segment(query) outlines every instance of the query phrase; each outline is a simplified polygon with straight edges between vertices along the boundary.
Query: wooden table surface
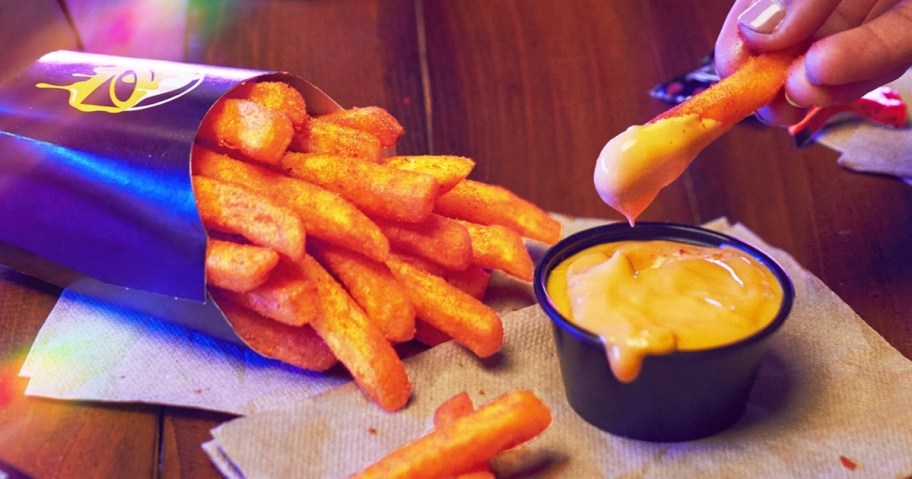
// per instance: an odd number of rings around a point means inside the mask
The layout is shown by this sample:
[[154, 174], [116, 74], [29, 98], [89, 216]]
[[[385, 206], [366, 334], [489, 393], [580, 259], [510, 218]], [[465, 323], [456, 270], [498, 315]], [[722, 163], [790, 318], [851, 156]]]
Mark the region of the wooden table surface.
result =
[[[555, 212], [620, 220], [620, 216], [600, 202], [591, 184], [592, 165], [604, 142], [631, 124], [643, 122], [668, 107], [646, 94], [654, 84], [694, 67], [710, 50], [731, 2], [679, 0], [623, 1], [565, 0], [384, 0], [240, 1], [168, 0], [149, 11], [149, 1], [128, 2], [38, 0], [0, 3], [0, 80], [7, 77], [45, 52], [65, 48], [293, 72], [321, 87], [344, 106], [382, 105], [394, 114], [408, 131], [397, 149], [403, 154], [459, 154], [477, 160], [473, 178], [503, 185]], [[853, 173], [836, 165], [837, 153], [819, 145], [797, 150], [784, 130], [745, 121], [708, 148], [679, 180], [667, 188], [641, 218], [696, 224], [722, 216], [743, 223], [774, 246], [781, 247], [822, 280], [908, 359], [912, 352], [912, 187], [894, 178]], [[54, 287], [0, 268], [0, 460], [33, 477], [215, 477], [219, 475], [200, 448], [212, 428], [230, 416], [171, 407], [59, 401], [24, 397], [25, 380], [16, 377], [27, 351], [61, 291]], [[818, 325], [826, 335], [826, 317]]]

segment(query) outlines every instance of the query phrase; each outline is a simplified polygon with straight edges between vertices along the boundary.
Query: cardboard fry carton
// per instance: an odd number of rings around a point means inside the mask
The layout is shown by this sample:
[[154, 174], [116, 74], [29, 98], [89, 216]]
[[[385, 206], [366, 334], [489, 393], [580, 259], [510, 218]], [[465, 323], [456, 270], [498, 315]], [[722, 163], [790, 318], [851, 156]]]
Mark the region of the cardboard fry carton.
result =
[[0, 264], [54, 284], [146, 313], [234, 342], [242, 342], [206, 291], [205, 277], [206, 233], [198, 215], [191, 185], [190, 153], [201, 121], [217, 100], [242, 82], [277, 80], [290, 84], [302, 93], [312, 115], [326, 114], [341, 107], [311, 84], [289, 73], [228, 68], [108, 56], [69, 51], [49, 53], [0, 86]]

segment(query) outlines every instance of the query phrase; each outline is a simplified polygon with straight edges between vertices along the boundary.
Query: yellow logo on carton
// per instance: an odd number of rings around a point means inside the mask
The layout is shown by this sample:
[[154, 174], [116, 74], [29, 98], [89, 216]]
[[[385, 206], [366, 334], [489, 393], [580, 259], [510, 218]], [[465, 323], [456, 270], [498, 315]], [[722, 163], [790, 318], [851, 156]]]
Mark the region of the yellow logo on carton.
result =
[[94, 75], [76, 73], [72, 76], [86, 79], [66, 85], [55, 85], [41, 82], [34, 85], [39, 88], [61, 89], [69, 91], [69, 103], [73, 108], [85, 112], [99, 112], [118, 113], [146, 109], [172, 101], [195, 89], [202, 81], [204, 77], [201, 73], [157, 71], [125, 67], [102, 66], [93, 68]]

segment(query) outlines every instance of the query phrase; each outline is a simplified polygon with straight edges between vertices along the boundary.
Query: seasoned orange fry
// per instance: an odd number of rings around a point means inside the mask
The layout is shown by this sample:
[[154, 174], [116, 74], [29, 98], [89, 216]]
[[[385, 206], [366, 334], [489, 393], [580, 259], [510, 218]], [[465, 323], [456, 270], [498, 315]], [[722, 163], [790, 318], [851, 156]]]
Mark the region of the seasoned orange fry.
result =
[[778, 51], [749, 56], [734, 73], [684, 102], [657, 116], [644, 125], [633, 125], [607, 142], [599, 154], [594, 173], [594, 184], [599, 195], [604, 202], [624, 215], [632, 226], [636, 219], [652, 202], [663, 188], [676, 180], [702, 150], [730, 129], [738, 122], [775, 98], [785, 82], [791, 65], [798, 55], [796, 51]]
[[389, 243], [377, 225], [354, 205], [337, 194], [302, 180], [287, 177], [277, 172], [239, 161], [196, 145], [193, 150], [192, 167], [195, 174], [245, 186], [258, 194], [272, 197], [277, 202], [294, 210], [301, 219], [308, 234], [343, 246], [378, 261], [384, 261], [389, 251]]
[[320, 315], [320, 311], [314, 300], [317, 290], [315, 283], [301, 274], [298, 268], [289, 263], [281, 262], [263, 285], [248, 291], [231, 296], [236, 301], [262, 315], [277, 321], [294, 326], [300, 326], [310, 322]]
[[698, 94], [655, 117], [649, 122], [654, 122], [661, 119], [690, 114], [695, 114], [702, 118], [710, 118], [729, 125], [737, 123], [774, 99], [784, 83], [790, 66], [798, 55], [792, 51], [784, 51], [748, 56], [745, 62], [731, 75]]
[[252, 101], [272, 111], [284, 114], [291, 122], [296, 131], [304, 127], [308, 119], [305, 100], [299, 91], [284, 82], [267, 81], [265, 82], [249, 82], [240, 85], [228, 93], [230, 97]]
[[463, 221], [461, 223], [467, 230], [471, 239], [473, 255], [472, 260], [473, 264], [484, 268], [501, 270], [521, 280], [530, 281], [533, 275], [534, 265], [530, 255], [520, 235], [509, 228], [499, 225], [484, 225]]
[[435, 428], [440, 428], [448, 426], [457, 420], [474, 412], [475, 406], [470, 396], [464, 391], [450, 398], [439, 406], [435, 411], [433, 421]]
[[272, 165], [278, 163], [291, 141], [293, 133], [293, 124], [285, 115], [270, 110], [252, 101], [236, 99], [225, 99], [216, 103], [203, 120], [198, 133], [199, 138], [220, 146], [239, 151], [249, 158]]
[[422, 156], [397, 156], [381, 159], [381, 163], [394, 168], [425, 174], [436, 178], [440, 186], [441, 193], [449, 191], [457, 184], [466, 178], [475, 166], [475, 162], [468, 158], [458, 156], [430, 155]]
[[395, 254], [398, 259], [412, 266], [430, 274], [441, 277], [446, 277], [448, 270], [436, 263], [421, 257], [416, 256], [397, 250], [393, 249], [392, 254]]
[[414, 223], [396, 222], [378, 218], [374, 220], [378, 225], [396, 250], [405, 252], [428, 260], [438, 264], [449, 270], [456, 271], [465, 270], [472, 262], [472, 243], [468, 232], [464, 226], [457, 221], [433, 213], [423, 223]]
[[435, 210], [442, 215], [487, 225], [498, 224], [513, 229], [523, 236], [551, 244], [556, 243], [561, 237], [561, 224], [539, 207], [502, 187], [467, 179], [458, 184], [451, 190], [438, 198]]
[[394, 342], [403, 342], [413, 338], [415, 331], [415, 310], [410, 300], [384, 263], [377, 262], [344, 248], [325, 242], [311, 240], [308, 245], [308, 251], [343, 284], [353, 298], [364, 310], [367, 315], [379, 328], [387, 339]]
[[353, 477], [361, 479], [372, 478], [438, 478], [451, 477], [470, 471], [488, 462], [499, 453], [530, 440], [544, 431], [550, 424], [552, 419], [550, 409], [529, 390], [517, 390], [505, 394], [475, 411], [400, 447]]
[[[479, 301], [483, 301], [489, 282], [490, 274], [480, 268], [472, 266], [463, 271], [447, 271], [434, 263], [430, 263], [423, 259], [405, 255], [397, 254], [397, 259], [404, 261], [428, 273], [445, 278], [448, 283], [470, 295]], [[416, 318], [414, 338], [419, 342], [428, 346], [434, 346], [450, 340], [450, 336], [420, 318]]]
[[[457, 420], [470, 414], [475, 411], [475, 406], [469, 395], [464, 390], [443, 403], [435, 410], [434, 419], [434, 428], [441, 428], [446, 427]], [[495, 476], [490, 467], [490, 464], [485, 464], [467, 472], [456, 475], [456, 479], [495, 479]]]
[[503, 342], [503, 326], [500, 318], [491, 308], [437, 276], [423, 271], [391, 255], [387, 263], [392, 273], [403, 286], [415, 306], [418, 317], [437, 328], [480, 357], [487, 357], [499, 351]]
[[317, 293], [314, 297], [322, 312], [311, 323], [339, 360], [349, 371], [363, 392], [372, 400], [388, 411], [395, 411], [403, 408], [411, 394], [411, 383], [404, 366], [392, 346], [349, 295], [314, 258], [307, 256], [299, 263], [301, 273], [316, 285]]
[[206, 263], [206, 271], [207, 283], [222, 288], [237, 292], [242, 292], [250, 290], [264, 283], [279, 260], [279, 255], [273, 250], [256, 246], [242, 244], [210, 238], [207, 246]]
[[480, 301], [483, 301], [490, 279], [490, 273], [477, 266], [471, 266], [462, 271], [450, 271], [445, 274], [445, 278], [448, 283], [469, 294]]
[[291, 326], [264, 317], [246, 308], [218, 291], [212, 291], [213, 297], [239, 337], [260, 354], [305, 369], [315, 371], [326, 371], [337, 363], [336, 357], [310, 325]]
[[325, 155], [289, 153], [281, 161], [282, 168], [292, 176], [308, 181], [340, 194], [360, 208], [368, 215], [407, 222], [420, 222], [427, 218], [434, 207], [434, 202], [439, 194], [439, 185], [434, 178], [427, 175], [396, 169], [355, 159]]
[[369, 133], [378, 138], [382, 147], [387, 148], [394, 146], [405, 131], [401, 124], [383, 108], [371, 106], [362, 108], [356, 107], [337, 111], [320, 117], [323, 120]]
[[379, 139], [369, 133], [328, 121], [320, 117], [310, 119], [302, 130], [294, 134], [289, 147], [290, 151], [319, 154], [361, 158], [373, 162], [378, 161], [381, 155], [382, 146]]
[[416, 325], [414, 339], [424, 345], [433, 347], [453, 339], [449, 336], [420, 318], [416, 318]]
[[199, 213], [202, 221], [206, 228], [228, 233], [239, 234], [255, 244], [273, 249], [293, 259], [298, 259], [303, 256], [305, 243], [304, 227], [299, 219], [291, 210], [275, 204], [267, 198], [256, 194], [240, 186], [200, 176], [193, 176], [192, 183]]

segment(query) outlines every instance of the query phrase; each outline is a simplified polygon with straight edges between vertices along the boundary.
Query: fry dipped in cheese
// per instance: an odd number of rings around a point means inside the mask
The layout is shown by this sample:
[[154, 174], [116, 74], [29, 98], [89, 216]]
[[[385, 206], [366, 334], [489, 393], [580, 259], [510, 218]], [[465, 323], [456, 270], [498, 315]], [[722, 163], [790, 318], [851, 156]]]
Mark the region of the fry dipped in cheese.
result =
[[632, 225], [637, 217], [648, 207], [661, 189], [677, 179], [703, 149], [737, 123], [774, 99], [784, 84], [790, 64], [797, 56], [792, 52], [774, 52], [751, 56], [730, 76], [684, 102], [654, 118], [644, 125], [634, 125], [609, 141], [599, 155], [594, 175], [596, 190], [604, 202], [624, 215]]

